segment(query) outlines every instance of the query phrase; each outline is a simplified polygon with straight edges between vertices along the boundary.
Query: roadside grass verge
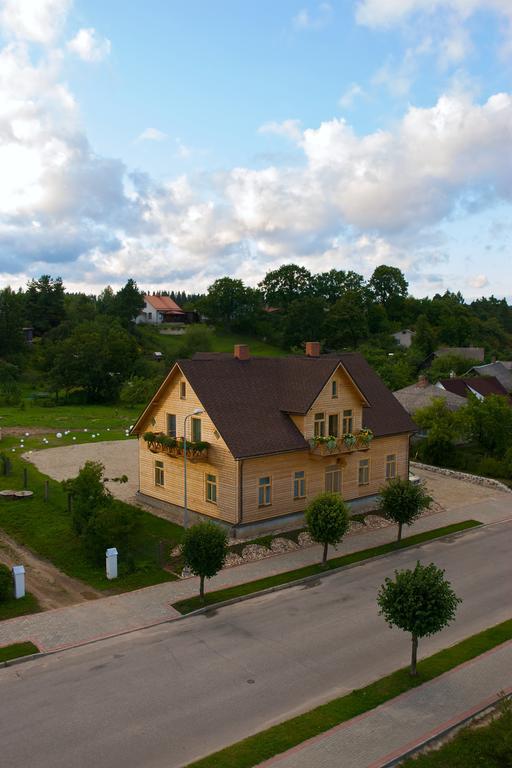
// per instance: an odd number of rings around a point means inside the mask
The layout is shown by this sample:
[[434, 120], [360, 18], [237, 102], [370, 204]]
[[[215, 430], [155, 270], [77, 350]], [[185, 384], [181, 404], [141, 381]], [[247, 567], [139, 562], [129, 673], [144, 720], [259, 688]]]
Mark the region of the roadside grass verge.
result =
[[[308, 576], [325, 573], [331, 570], [367, 559], [417, 545], [426, 542], [457, 532], [480, 526], [480, 522], [473, 520], [468, 520], [403, 538], [400, 543], [393, 542], [359, 551], [328, 560], [326, 566], [315, 564], [232, 587], [212, 592], [206, 593], [205, 605], [210, 605], [302, 579]], [[181, 613], [186, 614], [205, 606], [196, 596], [176, 603], [172, 606]]]
[[478, 766], [487, 766], [487, 768], [509, 768], [512, 764], [512, 708], [510, 702], [502, 704], [498, 711], [498, 716], [486, 725], [468, 726], [461, 731], [450, 741], [437, 749], [407, 760], [402, 763], [402, 768], [469, 768], [478, 768]]
[[[250, 768], [307, 740], [380, 705], [401, 694], [441, 675], [512, 638], [512, 618], [500, 624], [472, 636], [419, 662], [417, 678], [410, 677], [408, 668], [401, 669], [360, 689], [356, 689], [349, 694], [333, 700], [310, 711], [247, 738], [213, 754], [189, 764], [186, 768]], [[447, 761], [438, 765], [452, 765]]]
[[[171, 548], [181, 541], [183, 530], [180, 526], [125, 503], [125, 506], [137, 512], [141, 520], [141, 532], [134, 552], [136, 565], [132, 572], [124, 572], [122, 553], [119, 559], [120, 576], [114, 582], [107, 580], [104, 567], [91, 562], [86, 556], [82, 544], [73, 531], [67, 505], [67, 496], [60, 483], [39, 472], [35, 466], [26, 463], [8, 449], [7, 453], [12, 462], [12, 474], [6, 477], [0, 475], [0, 489], [14, 488], [23, 489], [23, 468], [28, 467], [29, 487], [34, 493], [33, 498], [12, 500], [0, 499], [0, 528], [18, 542], [49, 561], [63, 572], [99, 590], [107, 590], [113, 594], [175, 579], [173, 575], [160, 566], [160, 547]], [[44, 502], [44, 484], [47, 479], [49, 483], [49, 502]], [[2, 448], [11, 444], [14, 438], [9, 438], [2, 443]]]
[[30, 593], [26, 593], [23, 598], [9, 600], [6, 602], [0, 603], [0, 621], [13, 618], [24, 615], [39, 612], [41, 609], [36, 597]]
[[25, 642], [21, 643], [18, 643], [2, 647], [0, 647], [0, 662], [4, 662], [13, 659], [39, 652], [39, 649], [31, 642]]

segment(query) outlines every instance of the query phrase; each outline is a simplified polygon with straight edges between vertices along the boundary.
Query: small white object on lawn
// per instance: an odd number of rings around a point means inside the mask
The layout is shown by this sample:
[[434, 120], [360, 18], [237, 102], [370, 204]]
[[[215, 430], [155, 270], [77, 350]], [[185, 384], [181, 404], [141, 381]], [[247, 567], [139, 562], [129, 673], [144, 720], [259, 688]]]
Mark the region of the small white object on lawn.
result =
[[63, 433], [60, 432], [56, 433], [56, 437], [60, 439], [61, 437], [62, 439], [62, 434]]

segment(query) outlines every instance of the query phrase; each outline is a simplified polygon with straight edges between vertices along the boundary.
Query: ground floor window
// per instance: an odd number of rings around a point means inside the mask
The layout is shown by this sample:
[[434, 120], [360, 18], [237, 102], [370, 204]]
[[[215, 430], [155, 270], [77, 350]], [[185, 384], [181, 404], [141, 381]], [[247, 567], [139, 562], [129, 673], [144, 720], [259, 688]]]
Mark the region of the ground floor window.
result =
[[205, 474], [205, 491], [206, 499], [208, 502], [216, 504], [217, 502], [217, 479], [216, 475], [210, 474]]
[[164, 486], [164, 466], [163, 461], [155, 461], [155, 485], [160, 486]]
[[358, 478], [358, 482], [359, 486], [369, 485], [369, 471], [370, 473], [369, 459], [364, 459], [359, 461]]
[[332, 465], [325, 468], [325, 491], [335, 493], [341, 493], [342, 479], [341, 468], [337, 465]]
[[270, 476], [267, 476], [259, 478], [258, 489], [258, 506], [266, 506], [271, 504], [271, 493], [272, 485]]
[[293, 494], [295, 499], [305, 498], [306, 494], [306, 488], [305, 471], [297, 471], [294, 473]]
[[386, 461], [385, 474], [386, 480], [395, 479], [397, 472], [397, 467], [396, 454], [386, 455]]

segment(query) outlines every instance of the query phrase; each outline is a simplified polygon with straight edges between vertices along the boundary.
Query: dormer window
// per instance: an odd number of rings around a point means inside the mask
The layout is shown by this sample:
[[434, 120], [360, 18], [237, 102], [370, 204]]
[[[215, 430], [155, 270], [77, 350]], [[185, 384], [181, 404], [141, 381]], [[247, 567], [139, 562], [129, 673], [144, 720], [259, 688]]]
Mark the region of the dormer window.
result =
[[334, 380], [331, 383], [331, 394], [333, 399], [336, 399], [338, 396], [338, 389], [337, 382], [338, 381]]

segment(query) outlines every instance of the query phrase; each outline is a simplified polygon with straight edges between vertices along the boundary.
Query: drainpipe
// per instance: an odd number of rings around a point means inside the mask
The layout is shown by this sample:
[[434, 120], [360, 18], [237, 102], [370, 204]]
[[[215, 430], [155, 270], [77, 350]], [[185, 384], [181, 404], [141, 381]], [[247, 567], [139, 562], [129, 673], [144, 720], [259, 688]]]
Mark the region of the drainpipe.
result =
[[244, 461], [242, 458], [238, 463], [238, 474], [239, 496], [239, 508], [238, 525], [242, 524], [243, 518], [243, 467]]

